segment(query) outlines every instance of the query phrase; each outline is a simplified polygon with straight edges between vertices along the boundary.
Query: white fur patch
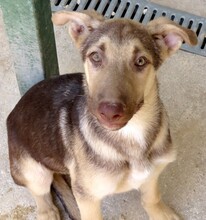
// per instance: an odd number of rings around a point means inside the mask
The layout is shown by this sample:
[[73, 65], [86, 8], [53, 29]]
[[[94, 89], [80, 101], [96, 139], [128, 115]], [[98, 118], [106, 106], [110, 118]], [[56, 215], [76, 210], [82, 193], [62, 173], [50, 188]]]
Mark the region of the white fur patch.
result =
[[47, 193], [50, 192], [50, 186], [52, 182], [53, 178], [53, 173], [40, 163], [37, 162], [33, 159], [28, 157], [22, 160], [22, 172], [27, 183], [27, 187], [36, 195], [42, 195]]
[[161, 164], [170, 163], [176, 160], [176, 153], [177, 155], [175, 148], [167, 154], [165, 156], [165, 154], [161, 157], [157, 158], [155, 161], [156, 164]]
[[130, 120], [127, 125], [120, 130], [122, 136], [127, 139], [131, 141], [132, 144], [138, 143], [138, 145], [143, 146], [141, 147], [145, 146], [146, 142], [145, 141], [145, 131], [144, 124], [140, 122], [142, 121], [136, 122], [138, 121], [133, 122], [131, 118], [131, 122]]
[[138, 182], [139, 181], [145, 180], [149, 175], [150, 173], [150, 171], [149, 171], [146, 169], [142, 171], [134, 170], [131, 171], [131, 177], [133, 180]]
[[90, 187], [91, 193], [96, 197], [100, 199], [101, 199], [106, 196], [115, 193], [119, 182], [120, 182], [123, 177], [124, 173], [121, 173], [117, 175], [111, 176], [110, 175], [99, 172], [100, 173], [95, 173], [95, 175], [90, 179], [90, 183], [88, 183], [92, 186], [96, 186], [94, 187]]

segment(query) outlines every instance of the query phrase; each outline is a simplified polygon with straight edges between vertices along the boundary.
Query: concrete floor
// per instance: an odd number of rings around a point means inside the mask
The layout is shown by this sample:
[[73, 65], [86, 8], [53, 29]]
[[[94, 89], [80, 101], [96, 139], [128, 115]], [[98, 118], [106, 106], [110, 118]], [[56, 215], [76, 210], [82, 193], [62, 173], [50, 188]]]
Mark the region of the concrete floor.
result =
[[[167, 61], [160, 69], [159, 76], [161, 95], [169, 114], [173, 139], [178, 148], [178, 157], [176, 162], [170, 165], [161, 177], [161, 182], [163, 196], [164, 200], [171, 206], [186, 220], [206, 220], [206, 144], [206, 77], [205, 69], [206, 65], [206, 58], [181, 51]], [[1, 50], [0, 57], [0, 220], [30, 220], [35, 219], [35, 205], [33, 200], [25, 189], [14, 185], [9, 173], [9, 168], [7, 146], [7, 140], [5, 128], [5, 120], [8, 114], [20, 98], [17, 86], [13, 65], [6, 34], [3, 25], [2, 14], [0, 11], [0, 46]], [[148, 219], [139, 202], [139, 195], [135, 190], [128, 193], [105, 199], [103, 203], [103, 209], [105, 220], [116, 220], [120, 219], [133, 220], [143, 220]], [[61, 73], [81, 71], [83, 67], [79, 65], [79, 56], [68, 38], [64, 28], [55, 28], [60, 69]], [[206, 17], [206, 0], [184, 0], [180, 1], [176, 0], [172, 1], [155, 0], [155, 2], [175, 8], [188, 11], [192, 13]]]

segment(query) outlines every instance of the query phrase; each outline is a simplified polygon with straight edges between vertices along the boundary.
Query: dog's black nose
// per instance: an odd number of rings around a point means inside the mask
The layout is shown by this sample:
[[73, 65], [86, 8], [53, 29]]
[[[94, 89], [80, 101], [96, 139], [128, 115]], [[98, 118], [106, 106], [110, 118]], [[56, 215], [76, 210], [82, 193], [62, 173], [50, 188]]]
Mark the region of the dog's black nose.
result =
[[98, 110], [99, 114], [102, 119], [107, 121], [109, 122], [113, 122], [117, 121], [124, 116], [124, 106], [120, 103], [113, 103], [107, 102], [103, 102], [99, 104]]

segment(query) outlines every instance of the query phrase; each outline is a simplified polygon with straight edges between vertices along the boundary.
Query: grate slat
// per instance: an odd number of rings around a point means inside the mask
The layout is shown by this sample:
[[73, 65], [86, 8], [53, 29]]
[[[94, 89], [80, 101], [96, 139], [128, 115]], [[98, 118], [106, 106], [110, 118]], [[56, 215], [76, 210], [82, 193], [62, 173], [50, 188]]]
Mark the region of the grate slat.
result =
[[164, 13], [167, 14], [165, 11], [163, 12], [159, 10], [156, 8], [157, 11], [155, 17], [156, 18], [163, 16], [162, 14]]
[[76, 0], [72, 0], [70, 3], [66, 4], [64, 3], [67, 1], [63, 1], [62, 4], [61, 4], [65, 11], [66, 10], [74, 10], [76, 3], [77, 3]]
[[138, 8], [136, 13], [133, 19], [134, 20], [140, 21], [140, 19], [143, 13], [143, 11], [145, 7], [146, 6], [142, 4], [138, 4]]
[[135, 5], [131, 2], [128, 7], [127, 11], [124, 17], [127, 18], [131, 18], [132, 14], [134, 10]]
[[182, 24], [180, 25], [186, 28], [188, 27], [188, 21], [184, 16], [184, 20]]
[[114, 10], [118, 3], [118, 0], [113, 0], [112, 3], [110, 3], [108, 8], [105, 14], [106, 19], [107, 18], [111, 18], [112, 16], [112, 12], [113, 14]]
[[198, 22], [196, 20], [193, 25], [192, 30], [195, 32], [197, 32], [198, 26]]
[[52, 11], [67, 10], [77, 10], [92, 9], [96, 10], [107, 18], [118, 18], [123, 17], [132, 19], [136, 20], [145, 24], [151, 20], [159, 17], [164, 16], [176, 22], [182, 26], [191, 29], [196, 32], [198, 39], [198, 45], [194, 47], [191, 47], [185, 44], [182, 45], [181, 49], [204, 56], [206, 57], [206, 18], [194, 15], [193, 14], [171, 8], [153, 3], [148, 0], [51, 0], [51, 5]]
[[105, 0], [106, 1], [101, 1], [100, 5], [98, 7], [97, 11], [102, 14], [105, 8], [109, 1]]
[[146, 10], [145, 8], [145, 12], [144, 19], [142, 21], [143, 24], [147, 24], [149, 22], [153, 12], [149, 6]]
[[92, 0], [90, 4], [89, 5], [88, 9], [90, 9], [90, 10], [95, 8], [99, 1], [100, 0]]
[[71, 0], [61, 0], [60, 3], [61, 6], [65, 7], [66, 5], [70, 4]]
[[114, 17], [116, 18], [120, 18], [126, 6], [127, 2], [128, 1], [121, 1], [121, 2], [116, 12]]
[[80, 2], [79, 6], [77, 10], [80, 11], [84, 10], [87, 4], [87, 1], [81, 1], [81, 4]]

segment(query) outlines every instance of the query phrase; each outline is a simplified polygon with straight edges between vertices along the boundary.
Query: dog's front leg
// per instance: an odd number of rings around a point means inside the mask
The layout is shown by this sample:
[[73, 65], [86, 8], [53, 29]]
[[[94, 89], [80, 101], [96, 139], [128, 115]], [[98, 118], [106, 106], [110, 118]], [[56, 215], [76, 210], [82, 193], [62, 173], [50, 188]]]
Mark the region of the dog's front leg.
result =
[[59, 212], [57, 208], [53, 203], [51, 193], [50, 195], [50, 191], [49, 193], [42, 195], [37, 195], [33, 193], [32, 194], [36, 202], [37, 206], [37, 210], [38, 214], [37, 216], [37, 220], [60, 220]]
[[9, 157], [13, 160], [10, 166], [13, 179], [16, 181], [27, 188], [32, 195], [35, 200], [37, 207], [37, 220], [60, 220], [59, 212], [56, 206], [54, 205], [50, 191], [51, 186], [53, 179], [53, 171], [52, 171], [45, 167], [42, 163], [38, 162], [32, 158], [30, 157], [23, 157], [17, 161], [17, 160], [12, 158], [13, 155]]
[[158, 178], [160, 174], [166, 166], [167, 165], [159, 165], [153, 175], [148, 178], [142, 185], [140, 188], [142, 195], [142, 204], [148, 215], [150, 220], [180, 220], [180, 218], [176, 215], [172, 209], [171, 209], [166, 205], [164, 203], [161, 199], [160, 190], [159, 192], [158, 183]]
[[101, 200], [89, 198], [84, 198], [76, 197], [76, 200], [80, 211], [81, 219], [82, 220], [103, 220], [103, 218], [101, 212]]
[[53, 178], [53, 173], [46, 169], [44, 170], [42, 165], [37, 165], [36, 168], [36, 172], [31, 172], [31, 175], [26, 175], [26, 185], [29, 190], [34, 198], [37, 205], [37, 220], [60, 220], [59, 212], [57, 208], [53, 203], [52, 196], [50, 192], [50, 188]]

